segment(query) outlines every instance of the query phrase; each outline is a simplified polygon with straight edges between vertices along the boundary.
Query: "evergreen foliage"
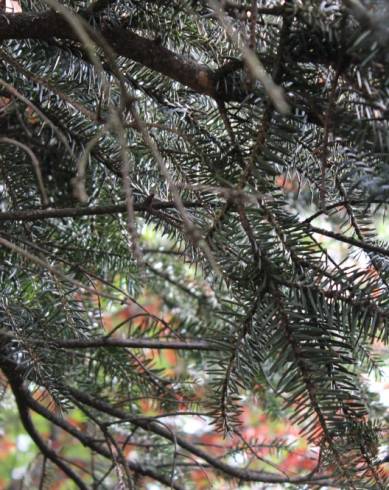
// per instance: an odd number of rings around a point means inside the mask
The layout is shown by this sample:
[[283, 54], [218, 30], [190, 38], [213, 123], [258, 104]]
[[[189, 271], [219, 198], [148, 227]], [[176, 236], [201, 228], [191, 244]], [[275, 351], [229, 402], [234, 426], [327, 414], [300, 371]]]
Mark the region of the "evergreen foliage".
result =
[[[389, 343], [389, 248], [377, 236], [376, 217], [384, 217], [389, 193], [388, 84], [388, 15], [385, 1], [334, 0], [209, 2], [184, 0], [67, 2], [22, 0], [22, 13], [3, 12], [0, 18], [0, 85], [1, 89], [0, 188], [1, 294], [0, 366], [13, 393], [23, 425], [45, 457], [57, 465], [78, 488], [105, 488], [104, 472], [122, 488], [145, 488], [144, 476], [176, 489], [196, 488], [188, 476], [191, 463], [204, 464], [238, 487], [245, 482], [304, 487], [387, 488], [379, 447], [384, 443], [385, 420], [376, 417], [362, 375], [378, 368], [370, 346], [376, 341]], [[264, 402], [274, 396], [320, 454], [316, 472], [294, 477], [240, 466], [227, 457], [220, 459], [160, 419], [143, 415], [138, 398], [159, 399], [161, 411], [206, 413], [218, 431], [238, 434], [243, 397], [260, 386]], [[97, 482], [61, 457], [36, 430], [29, 412], [39, 413], [107, 462]], [[169, 378], [147, 354], [146, 347], [165, 348], [178, 349], [187, 367], [181, 376]], [[102, 312], [130, 305], [137, 311], [112, 335], [104, 331]], [[75, 406], [83, 411], [92, 429], [83, 432], [70, 424], [65, 415]], [[153, 315], [136, 302], [147, 293], [161, 297], [162, 312]], [[126, 459], [116, 438], [123, 435], [140, 450], [138, 460]], [[343, 244], [348, 254], [332, 256], [321, 238]], [[42, 388], [51, 400], [50, 410], [32, 394]], [[145, 230], [158, 230], [155, 249], [144, 238]], [[205, 385], [203, 398], [198, 399], [199, 378]], [[286, 181], [297, 188], [287, 193]], [[235, 449], [247, 455], [247, 446]]]

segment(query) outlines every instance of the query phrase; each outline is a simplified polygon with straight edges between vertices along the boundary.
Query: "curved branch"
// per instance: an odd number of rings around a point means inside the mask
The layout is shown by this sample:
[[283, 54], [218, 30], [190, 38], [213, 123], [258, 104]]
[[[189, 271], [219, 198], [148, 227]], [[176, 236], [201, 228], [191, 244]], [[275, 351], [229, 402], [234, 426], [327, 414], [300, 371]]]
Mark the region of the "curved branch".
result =
[[[146, 39], [131, 31], [116, 25], [100, 22], [100, 32], [95, 32], [109, 44], [117, 54], [126, 57], [179, 82], [191, 88], [199, 93], [214, 96], [216, 88], [215, 72], [207, 66], [198, 62], [186, 56], [180, 55], [164, 47], [154, 40]], [[0, 41], [11, 39], [34, 39], [46, 41], [54, 39], [79, 41], [72, 27], [61, 15], [51, 10], [46, 12], [36, 13], [27, 13], [9, 14], [3, 13], [0, 17]]]
[[[112, 455], [110, 451], [105, 449], [100, 445], [91, 437], [85, 433], [80, 431], [68, 423], [67, 423], [65, 419], [58, 417], [40, 404], [30, 395], [29, 391], [23, 388], [23, 395], [25, 403], [31, 409], [56, 425], [71, 435], [84, 445], [107, 459], [112, 459]], [[183, 487], [177, 483], [171, 482], [171, 479], [155, 471], [153, 468], [147, 467], [135, 461], [125, 461], [129, 469], [140, 475], [149, 477], [167, 486], [176, 490], [183, 490]]]
[[208, 463], [215, 469], [220, 471], [225, 474], [243, 481], [261, 482], [268, 483], [284, 483], [301, 484], [311, 482], [319, 484], [323, 482], [328, 482], [327, 476], [307, 477], [293, 477], [287, 478], [267, 472], [238, 468], [225, 463], [218, 458], [213, 457], [208, 453], [177, 434], [172, 435], [172, 432], [159, 424], [152, 421], [143, 420], [137, 417], [132, 417], [128, 414], [112, 406], [108, 403], [95, 397], [93, 398], [87, 394], [69, 386], [65, 386], [70, 395], [80, 402], [119, 419], [126, 420], [143, 429], [154, 433], [176, 444], [190, 453], [202, 459]]
[[63, 462], [56, 452], [49, 447], [41, 437], [37, 431], [31, 419], [29, 412], [28, 405], [26, 402], [22, 385], [23, 381], [15, 366], [12, 362], [3, 361], [1, 367], [8, 380], [15, 399], [21, 421], [24, 428], [41, 452], [43, 456], [53, 462], [56, 466], [62, 470], [64, 474], [70, 478], [76, 485], [78, 489], [85, 490], [88, 488], [81, 479], [68, 465]]
[[[179, 82], [200, 94], [208, 95], [219, 101], [242, 101], [242, 94], [237, 91], [230, 92], [220, 81], [231, 63], [227, 62], [225, 66], [215, 70], [191, 57], [174, 52], [161, 45], [159, 41], [145, 38], [119, 24], [108, 23], [104, 18], [98, 20], [90, 9], [77, 12], [89, 25], [95, 34], [94, 38], [101, 40], [101, 47], [106, 43], [119, 55], [139, 63], [174, 80]], [[62, 40], [79, 41], [75, 31], [62, 15], [52, 10], [43, 12], [10, 14], [4, 12], [0, 17], [0, 41], [12, 39], [33, 39], [45, 41]], [[294, 58], [302, 57], [300, 61], [329, 64], [337, 62], [337, 52], [329, 50], [324, 59], [322, 54], [313, 48], [307, 49], [300, 55], [294, 53]], [[274, 15], [282, 15], [285, 11], [282, 5], [279, 11], [265, 12]], [[97, 0], [97, 4], [107, 4], [109, 0]], [[293, 106], [293, 99], [288, 97], [287, 102]], [[320, 125], [316, 118], [312, 116], [315, 121]], [[310, 59], [305, 59], [308, 53]], [[239, 60], [237, 66], [242, 66]]]

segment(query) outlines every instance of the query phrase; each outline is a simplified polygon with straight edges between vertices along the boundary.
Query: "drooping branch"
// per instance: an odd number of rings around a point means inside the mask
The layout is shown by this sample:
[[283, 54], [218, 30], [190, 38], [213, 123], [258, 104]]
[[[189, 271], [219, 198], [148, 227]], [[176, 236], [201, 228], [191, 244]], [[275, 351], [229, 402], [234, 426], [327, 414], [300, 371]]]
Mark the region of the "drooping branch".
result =
[[[23, 397], [26, 407], [28, 407], [68, 433], [78, 440], [81, 444], [107, 459], [111, 459], [112, 457], [111, 452], [106, 449], [93, 438], [85, 433], [78, 430], [64, 419], [57, 416], [32, 398], [27, 389], [23, 388]], [[128, 460], [126, 463], [129, 469], [135, 473], [140, 475], [149, 477], [176, 490], [183, 490], [182, 486], [172, 481], [168, 478], [154, 470], [151, 466], [145, 466], [135, 461]]]
[[[68, 466], [54, 450], [48, 446], [37, 431], [30, 416], [28, 406], [25, 402], [22, 376], [18, 369], [17, 364], [6, 358], [1, 360], [0, 367], [8, 380], [17, 405], [21, 421], [24, 428], [44, 456], [51, 461], [71, 479], [80, 490], [87, 490], [87, 486], [83, 482], [81, 478]], [[2, 336], [0, 340], [1, 349], [0, 350], [0, 357], [6, 345], [6, 339]]]
[[68, 392], [76, 399], [80, 402], [108, 415], [130, 422], [143, 429], [154, 433], [176, 444], [191, 454], [204, 460], [217, 470], [225, 474], [244, 481], [262, 482], [271, 483], [286, 483], [303, 484], [309, 482], [321, 483], [325, 484], [329, 482], [326, 476], [315, 476], [309, 475], [306, 477], [287, 477], [274, 474], [264, 471], [259, 471], [241, 468], [230, 465], [217, 458], [212, 456], [201, 448], [169, 430], [157, 422], [141, 419], [137, 417], [132, 417], [127, 413], [115, 408], [108, 403], [100, 399], [90, 397], [89, 395], [67, 385]]

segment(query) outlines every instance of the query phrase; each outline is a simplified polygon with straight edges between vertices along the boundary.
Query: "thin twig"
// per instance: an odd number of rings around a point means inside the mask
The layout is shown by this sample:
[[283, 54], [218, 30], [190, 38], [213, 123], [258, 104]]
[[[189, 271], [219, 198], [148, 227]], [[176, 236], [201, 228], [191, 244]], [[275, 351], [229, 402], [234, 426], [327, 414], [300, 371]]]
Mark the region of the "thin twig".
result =
[[[319, 484], [323, 482], [328, 484], [328, 476], [319, 475], [308, 479], [305, 477], [292, 477], [288, 478], [270, 473], [236, 467], [224, 462], [219, 459], [212, 456], [194, 444], [193, 444], [181, 436], [176, 434], [174, 440], [170, 431], [153, 422], [143, 421], [138, 418], [134, 417], [131, 422], [148, 431], [150, 431], [172, 442], [176, 441], [179, 446], [193, 455], [198, 457], [206, 461], [214, 468], [224, 473], [244, 481], [260, 481], [266, 483], [282, 483], [301, 484], [310, 482]], [[86, 393], [71, 387], [67, 386], [69, 393], [80, 401], [102, 412], [118, 418], [128, 420], [129, 414], [113, 407], [108, 403], [98, 398], [90, 396]]]
[[307, 231], [329, 237], [341, 242], [349, 244], [357, 247], [365, 251], [377, 253], [389, 257], [389, 249], [379, 246], [363, 242], [359, 240], [355, 239], [351, 237], [347, 237], [341, 234], [328, 230], [327, 230], [310, 225], [306, 227]]
[[99, 292], [94, 289], [87, 286], [61, 271], [61, 270], [51, 265], [43, 259], [22, 248], [6, 239], [0, 236], [0, 245], [2, 245], [13, 252], [23, 257], [29, 261], [48, 271], [62, 280], [68, 282], [72, 284], [81, 290], [87, 292], [93, 296], [98, 295], [106, 298], [116, 302], [118, 301], [122, 303], [127, 300], [121, 300], [116, 297], [109, 294], [103, 292]]
[[45, 187], [40, 167], [40, 163], [34, 152], [26, 145], [12, 138], [4, 137], [0, 137], [0, 143], [9, 144], [15, 145], [25, 151], [29, 156], [31, 160], [37, 181], [38, 187], [41, 195], [42, 201], [43, 206], [48, 206], [49, 204], [48, 196]]
[[224, 14], [219, 3], [215, 0], [209, 0], [209, 4], [213, 9], [220, 23], [223, 27], [227, 35], [231, 40], [240, 50], [250, 72], [252, 77], [260, 81], [275, 107], [280, 113], [285, 114], [289, 113], [289, 106], [286, 102], [282, 88], [275, 83], [270, 75], [266, 71], [263, 65], [254, 51], [247, 46], [242, 40], [238, 32], [234, 30]]

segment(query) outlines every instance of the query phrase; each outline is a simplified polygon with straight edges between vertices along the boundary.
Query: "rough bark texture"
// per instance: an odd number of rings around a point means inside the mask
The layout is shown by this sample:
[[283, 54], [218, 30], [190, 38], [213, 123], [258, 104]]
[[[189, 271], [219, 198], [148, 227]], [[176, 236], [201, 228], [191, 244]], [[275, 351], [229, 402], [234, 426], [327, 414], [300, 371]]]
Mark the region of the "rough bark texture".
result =
[[[192, 59], [175, 53], [161, 45], [157, 42], [143, 37], [127, 29], [101, 22], [100, 31], [95, 30], [118, 54], [138, 62], [147, 67], [171, 78], [191, 88], [196, 92], [212, 96], [216, 96], [216, 81], [215, 72], [205, 65], [196, 62]], [[0, 18], [0, 40], [17, 39], [35, 39], [44, 41], [52, 39], [73, 40], [78, 39], [71, 25], [66, 21], [62, 15], [52, 11], [34, 14], [29, 13], [11, 14], [3, 14]]]

